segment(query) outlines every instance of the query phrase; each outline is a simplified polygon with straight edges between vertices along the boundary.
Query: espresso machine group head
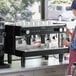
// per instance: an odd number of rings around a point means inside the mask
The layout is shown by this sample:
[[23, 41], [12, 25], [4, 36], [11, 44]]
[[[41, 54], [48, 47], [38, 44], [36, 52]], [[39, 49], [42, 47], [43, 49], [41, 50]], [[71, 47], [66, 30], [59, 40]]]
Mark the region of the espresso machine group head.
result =
[[38, 35], [40, 37], [41, 41], [41, 43], [45, 44], [43, 43], [45, 43], [45, 38], [47, 34], [47, 40], [50, 40], [50, 34], [61, 33], [65, 32], [64, 31], [64, 27], [67, 26], [63, 24], [59, 24], [55, 25], [57, 24], [49, 26], [45, 26], [31, 27], [27, 27], [21, 28], [21, 34], [24, 35], [25, 35], [27, 43], [29, 46], [31, 43], [31, 38], [32, 34], [34, 38], [34, 41], [36, 37], [34, 36]]

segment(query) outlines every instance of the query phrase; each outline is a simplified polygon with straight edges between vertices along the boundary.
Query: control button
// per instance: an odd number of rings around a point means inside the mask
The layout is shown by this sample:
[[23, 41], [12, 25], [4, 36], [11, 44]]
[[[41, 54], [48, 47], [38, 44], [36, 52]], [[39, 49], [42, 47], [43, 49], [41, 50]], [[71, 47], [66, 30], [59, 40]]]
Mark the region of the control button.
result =
[[60, 28], [59, 31], [62, 32], [63, 30], [64, 29]]

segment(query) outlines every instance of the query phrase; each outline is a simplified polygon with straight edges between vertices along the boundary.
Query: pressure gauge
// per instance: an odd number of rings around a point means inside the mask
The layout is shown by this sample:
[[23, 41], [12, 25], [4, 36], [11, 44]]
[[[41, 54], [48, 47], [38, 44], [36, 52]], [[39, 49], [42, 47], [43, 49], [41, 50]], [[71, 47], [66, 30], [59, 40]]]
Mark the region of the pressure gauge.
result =
[[30, 32], [30, 30], [26, 30], [26, 34], [29, 34]]

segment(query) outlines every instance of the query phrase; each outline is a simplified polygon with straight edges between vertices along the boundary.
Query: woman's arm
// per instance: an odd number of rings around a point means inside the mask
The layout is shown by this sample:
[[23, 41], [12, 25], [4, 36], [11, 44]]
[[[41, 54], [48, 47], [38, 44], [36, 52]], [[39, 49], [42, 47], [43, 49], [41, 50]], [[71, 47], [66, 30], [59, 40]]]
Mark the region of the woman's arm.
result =
[[76, 31], [74, 34], [74, 38], [70, 43], [70, 48], [72, 49], [76, 49]]

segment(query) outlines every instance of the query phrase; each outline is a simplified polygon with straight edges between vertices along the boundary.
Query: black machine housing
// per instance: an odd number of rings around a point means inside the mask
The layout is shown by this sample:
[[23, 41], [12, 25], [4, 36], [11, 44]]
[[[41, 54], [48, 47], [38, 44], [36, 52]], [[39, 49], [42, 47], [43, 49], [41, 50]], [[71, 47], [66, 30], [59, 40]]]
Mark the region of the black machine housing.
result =
[[[16, 37], [14, 36], [24, 36], [22, 35], [26, 36], [27, 36], [27, 37], [26, 41], [27, 45], [31, 45], [31, 41], [30, 38], [31, 40], [31, 35], [40, 35], [41, 37], [41, 42], [44, 43], [45, 43], [45, 39], [44, 39], [46, 34], [49, 34], [47, 35], [54, 33], [58, 33], [59, 34], [59, 38], [61, 34], [64, 33], [64, 27], [67, 25], [63, 24], [56, 24], [58, 25], [46, 26], [42, 26], [38, 27], [40, 26], [36, 27], [25, 27], [10, 25], [5, 25], [5, 31], [6, 35], [4, 39], [4, 52], [8, 54], [8, 61], [10, 64], [12, 60], [11, 55], [15, 55], [21, 57], [21, 66], [24, 67], [25, 65], [25, 57], [34, 56], [40, 56], [38, 55], [46, 56], [50, 54], [59, 54], [59, 62], [62, 62], [63, 56], [63, 54], [69, 52], [69, 49], [67, 48], [63, 48], [59, 43], [59, 47], [61, 48], [55, 49], [39, 49], [36, 51], [34, 51], [34, 50], [30, 52], [26, 52], [18, 49], [16, 49]], [[60, 41], [60, 38], [59, 39]]]

